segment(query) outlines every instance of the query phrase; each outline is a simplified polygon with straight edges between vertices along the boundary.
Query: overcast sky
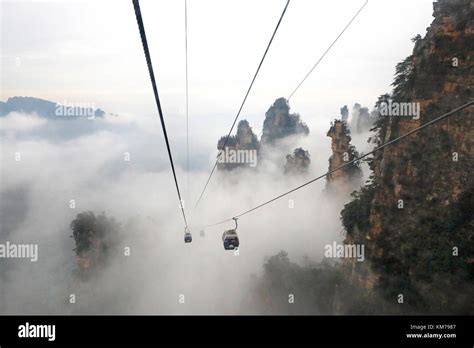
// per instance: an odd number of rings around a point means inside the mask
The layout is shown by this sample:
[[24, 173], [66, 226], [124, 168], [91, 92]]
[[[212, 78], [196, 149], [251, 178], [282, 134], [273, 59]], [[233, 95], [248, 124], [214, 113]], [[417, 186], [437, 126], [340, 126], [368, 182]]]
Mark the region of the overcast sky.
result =
[[[37, 97], [59, 102], [90, 102], [109, 112], [131, 114], [137, 117], [156, 116], [156, 109], [131, 0], [33, 1], [19, 1], [1, 0], [1, 67], [2, 71], [0, 101], [16, 95]], [[206, 132], [214, 145], [216, 137], [227, 133], [286, 1], [282, 0], [188, 0], [189, 53], [190, 125], [195, 132]], [[410, 39], [419, 33], [423, 36], [432, 19], [432, 0], [371, 0], [290, 102], [292, 110], [300, 113], [313, 132], [326, 132], [329, 121], [338, 115], [341, 105], [357, 102], [372, 107], [378, 95], [390, 91], [396, 64], [410, 54], [413, 46]], [[275, 99], [282, 96], [287, 97], [364, 2], [360, 0], [292, 0], [241, 116], [248, 119], [256, 131], [260, 132], [265, 112]], [[184, 53], [184, 0], [141, 0], [141, 6], [163, 108], [175, 138], [184, 125], [185, 96]]]

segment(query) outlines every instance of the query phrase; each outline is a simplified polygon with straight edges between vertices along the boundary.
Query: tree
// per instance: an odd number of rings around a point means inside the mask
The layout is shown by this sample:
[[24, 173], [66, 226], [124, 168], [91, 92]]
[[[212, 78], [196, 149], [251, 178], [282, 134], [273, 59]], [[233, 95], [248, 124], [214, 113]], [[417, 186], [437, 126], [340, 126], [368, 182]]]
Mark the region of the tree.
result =
[[86, 211], [78, 214], [75, 219], [71, 222], [70, 227], [73, 232], [73, 236], [76, 246], [75, 251], [79, 268], [82, 272], [89, 269], [94, 269], [99, 265], [104, 264], [107, 259], [110, 249], [117, 245], [118, 236], [121, 226], [113, 217], [109, 218], [103, 213], [96, 216], [92, 211]]

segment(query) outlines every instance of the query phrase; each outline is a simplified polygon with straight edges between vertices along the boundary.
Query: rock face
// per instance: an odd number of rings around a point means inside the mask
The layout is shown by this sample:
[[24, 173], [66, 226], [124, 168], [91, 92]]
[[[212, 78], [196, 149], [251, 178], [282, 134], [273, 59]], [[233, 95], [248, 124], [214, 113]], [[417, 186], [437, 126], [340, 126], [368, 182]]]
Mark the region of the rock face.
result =
[[237, 132], [235, 136], [230, 136], [224, 149], [223, 147], [225, 142], [226, 136], [221, 137], [218, 142], [217, 147], [219, 151], [218, 163], [217, 168], [220, 170], [231, 170], [240, 167], [256, 167], [258, 155], [260, 148], [260, 142], [250, 126], [247, 120], [243, 120], [238, 123]]
[[341, 115], [341, 119], [343, 122], [347, 122], [348, 121], [349, 111], [347, 105], [344, 105], [340, 110]]
[[[357, 157], [358, 154], [354, 147], [350, 144], [351, 138], [347, 125], [344, 121], [336, 119], [332, 124], [327, 134], [327, 136], [331, 138], [331, 143], [332, 155], [329, 160], [329, 171], [341, 166]], [[326, 187], [329, 192], [339, 192], [341, 193], [350, 191], [358, 184], [362, 174], [361, 170], [356, 162], [355, 162], [347, 166], [330, 174], [326, 178]]]
[[76, 247], [74, 250], [76, 254], [76, 259], [79, 276], [85, 278], [93, 274], [102, 266], [106, 263], [110, 252], [117, 244], [118, 236], [117, 236], [120, 226], [113, 218], [109, 218], [103, 214], [97, 216], [92, 212], [84, 212], [77, 215], [76, 219], [72, 221], [70, 226], [73, 232], [73, 236]]
[[[224, 150], [225, 136], [221, 137], [218, 142], [217, 147], [219, 151], [217, 168], [221, 170], [232, 170], [236, 168], [249, 167], [257, 167], [257, 159], [260, 155], [261, 146], [268, 146], [269, 151], [274, 151], [273, 147], [278, 141], [290, 136], [297, 135], [309, 135], [309, 128], [300, 119], [299, 114], [291, 114], [289, 105], [285, 98], [278, 98], [269, 109], [266, 113], [260, 142], [247, 121], [243, 119], [238, 125], [236, 136], [230, 136]], [[308, 151], [302, 150], [302, 153], [296, 149], [294, 153], [287, 156], [287, 163], [285, 167], [285, 173], [305, 172], [310, 162]], [[284, 150], [287, 153], [293, 146]]]
[[[362, 286], [378, 291], [392, 304], [399, 293], [404, 295], [404, 306], [398, 306], [396, 311], [407, 312], [413, 311], [431, 313], [474, 313], [473, 263], [474, 189], [474, 121], [470, 107], [376, 153], [371, 161], [372, 182], [356, 194], [353, 201], [346, 205], [342, 213], [342, 220], [347, 233], [346, 243], [356, 242], [366, 244], [366, 257], [372, 265], [370, 271], [353, 272], [353, 279]], [[474, 13], [474, 0], [440, 0], [434, 4], [434, 19], [424, 38], [415, 37], [413, 54], [397, 65], [393, 93], [382, 97], [398, 103], [413, 102], [420, 104], [421, 118], [380, 116], [375, 125], [376, 133], [375, 141], [379, 146], [473, 99], [472, 87], [474, 83], [473, 67]], [[465, 250], [456, 254], [456, 250]]]
[[284, 174], [302, 174], [307, 172], [309, 168], [311, 162], [309, 152], [302, 148], [298, 148], [294, 150], [293, 154], [288, 154], [286, 157], [286, 162], [284, 170]]
[[285, 98], [278, 98], [268, 110], [266, 113], [263, 128], [262, 139], [261, 137], [262, 144], [271, 144], [278, 140], [291, 135], [309, 135], [309, 128], [300, 119], [300, 114], [291, 114], [288, 102]]
[[351, 131], [354, 133], [362, 133], [371, 129], [374, 123], [378, 117], [378, 113], [375, 110], [370, 113], [368, 107], [362, 107], [359, 103], [355, 103], [353, 107], [352, 112]]

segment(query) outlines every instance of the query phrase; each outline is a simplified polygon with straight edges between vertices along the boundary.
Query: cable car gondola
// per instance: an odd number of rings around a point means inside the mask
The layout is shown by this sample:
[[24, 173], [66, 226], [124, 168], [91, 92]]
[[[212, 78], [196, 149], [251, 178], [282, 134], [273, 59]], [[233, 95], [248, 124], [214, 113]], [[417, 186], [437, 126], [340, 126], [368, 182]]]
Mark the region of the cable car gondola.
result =
[[192, 241], [192, 235], [190, 231], [186, 228], [185, 231], [184, 238], [184, 242], [187, 243], [191, 243]]
[[235, 229], [227, 230], [224, 232], [222, 238], [225, 251], [226, 250], [233, 250], [239, 247], [239, 239], [237, 233], [237, 229], [238, 225], [237, 222], [237, 218], [232, 218], [235, 222]]

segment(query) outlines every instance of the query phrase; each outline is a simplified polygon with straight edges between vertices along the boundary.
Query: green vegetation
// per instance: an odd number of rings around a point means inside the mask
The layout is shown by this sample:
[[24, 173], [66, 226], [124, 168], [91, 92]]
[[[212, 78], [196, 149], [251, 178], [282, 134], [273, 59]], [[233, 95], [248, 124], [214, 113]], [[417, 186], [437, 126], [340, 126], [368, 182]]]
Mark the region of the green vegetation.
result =
[[[338, 264], [326, 262], [301, 266], [289, 260], [287, 252], [282, 250], [267, 260], [263, 267], [264, 271], [263, 276], [255, 280], [255, 286], [250, 297], [256, 303], [246, 304], [253, 307], [257, 313], [272, 314], [332, 314], [336, 312], [339, 302], [340, 289], [344, 289], [344, 277]], [[294, 296], [295, 302], [291, 303], [290, 295]]]
[[356, 234], [360, 231], [365, 231], [369, 228], [370, 224], [369, 220], [371, 204], [375, 193], [375, 187], [373, 184], [368, 186], [362, 187], [360, 191], [355, 191], [351, 194], [352, 200], [344, 206], [344, 208], [341, 213], [341, 220], [347, 233], [354, 238], [360, 239]]
[[301, 148], [296, 148], [293, 153], [286, 156], [286, 162], [284, 170], [285, 174], [288, 173], [303, 173], [307, 171], [311, 162], [310, 155], [308, 151]]
[[116, 246], [121, 225], [113, 218], [109, 218], [103, 213], [96, 216], [92, 211], [86, 211], [78, 214], [75, 219], [71, 222], [70, 227], [73, 232], [73, 236], [76, 246], [75, 250], [78, 261], [78, 265], [81, 271], [92, 269], [104, 264], [108, 259], [110, 250]]

